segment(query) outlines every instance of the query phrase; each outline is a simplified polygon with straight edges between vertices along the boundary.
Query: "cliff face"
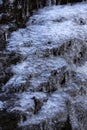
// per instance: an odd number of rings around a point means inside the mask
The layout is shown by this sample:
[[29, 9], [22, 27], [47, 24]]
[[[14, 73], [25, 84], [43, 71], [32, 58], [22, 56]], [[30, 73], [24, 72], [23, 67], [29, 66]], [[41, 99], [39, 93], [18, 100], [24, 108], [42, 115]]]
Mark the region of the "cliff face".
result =
[[[87, 70], [86, 72], [87, 64], [87, 3], [82, 3], [74, 5], [56, 6], [51, 6], [38, 10], [34, 15], [30, 17], [26, 24], [26, 27], [12, 32], [10, 37], [5, 40], [7, 40], [6, 47], [5, 51], [3, 45], [3, 50], [0, 51], [0, 110], [0, 129], [3, 130], [87, 130]], [[5, 33], [1, 32], [1, 40], [5, 44], [4, 38], [4, 34]], [[51, 2], [48, 2], [47, 5], [51, 5]]]
[[[80, 2], [80, 0], [71, 0], [69, 1], [63, 0], [8, 0], [0, 0], [0, 49], [0, 130], [87, 130], [87, 3], [77, 4], [75, 5], [71, 4], [62, 6], [50, 6], [52, 5], [73, 3], [76, 2]], [[8, 36], [8, 32], [12, 32], [9, 38]], [[20, 27], [26, 27], [21, 29], [15, 30]], [[38, 10], [43, 7], [45, 8]], [[34, 10], [36, 13], [33, 14]]]
[[32, 16], [33, 11], [46, 5], [46, 4], [45, 0], [39, 0], [41, 1], [32, 0], [34, 1], [30, 0], [11, 0], [13, 1], [9, 0], [3, 0], [3, 2], [1, 2], [0, 9], [1, 14], [0, 18], [1, 16], [0, 20], [0, 24], [4, 24], [5, 22], [5, 24], [10, 22], [16, 24], [17, 27], [23, 27], [27, 19], [31, 14]]
[[[83, 0], [0, 0], [0, 14], [1, 12], [0, 19], [0, 24], [9, 24], [10, 22], [10, 32], [11, 31], [15, 30], [18, 27], [25, 27], [25, 23], [26, 21], [29, 17], [30, 16], [32, 15], [33, 11], [43, 7], [46, 6], [54, 5], [63, 4], [73, 3], [77, 2], [81, 2]], [[12, 27], [13, 25], [13, 28], [11, 28]]]

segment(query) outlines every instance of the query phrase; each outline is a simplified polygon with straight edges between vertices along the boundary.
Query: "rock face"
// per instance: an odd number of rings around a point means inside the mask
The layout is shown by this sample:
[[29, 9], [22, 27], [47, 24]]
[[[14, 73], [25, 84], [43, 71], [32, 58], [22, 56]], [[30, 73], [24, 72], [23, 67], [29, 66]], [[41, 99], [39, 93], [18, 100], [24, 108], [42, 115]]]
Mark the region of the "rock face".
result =
[[4, 50], [6, 45], [6, 39], [5, 32], [2, 30], [0, 30], [0, 51]]
[[[87, 54], [87, 3], [82, 3], [82, 4], [59, 6], [55, 6], [45, 7], [44, 9], [40, 9], [36, 14], [32, 16], [26, 24], [26, 28], [17, 30], [12, 33], [10, 37], [7, 41], [6, 51], [3, 52], [3, 56], [6, 57], [4, 62], [2, 59], [3, 67], [2, 73], [0, 80], [1, 84], [0, 95], [0, 129], [3, 130], [87, 130], [87, 100], [86, 102], [87, 94], [87, 71], [84, 71], [84, 68], [86, 68]], [[14, 1], [11, 1], [13, 5]]]
[[34, 1], [30, 0], [0, 0], [0, 24], [9, 24], [9, 28], [8, 29], [9, 31], [13, 31], [17, 29], [19, 27], [25, 27], [25, 24], [29, 16], [31, 16], [34, 11], [45, 6], [50, 6], [52, 5], [65, 4], [78, 2], [82, 2], [84, 0], [32, 0]]

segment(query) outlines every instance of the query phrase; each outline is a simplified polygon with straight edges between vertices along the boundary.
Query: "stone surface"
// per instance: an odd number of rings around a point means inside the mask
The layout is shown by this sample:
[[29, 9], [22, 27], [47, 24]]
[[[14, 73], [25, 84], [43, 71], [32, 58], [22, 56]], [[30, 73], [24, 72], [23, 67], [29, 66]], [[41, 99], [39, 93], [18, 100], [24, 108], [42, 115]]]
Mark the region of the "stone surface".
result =
[[[55, 6], [45, 7], [44, 9], [40, 9], [36, 14], [32, 16], [26, 24], [26, 28], [15, 31], [11, 33], [10, 37], [6, 39], [7, 43], [6, 48], [1, 54], [0, 61], [0, 67], [2, 74], [0, 74], [0, 129], [5, 130], [86, 130], [87, 128], [86, 122], [87, 118], [86, 116], [87, 110], [87, 104], [86, 100], [87, 94], [87, 76], [84, 72], [84, 68], [86, 68], [87, 54], [87, 3], [83, 3], [81, 4], [61, 6]], [[7, 7], [9, 1], [5, 1], [7, 2], [3, 5]], [[13, 5], [14, 1], [11, 1], [11, 5]], [[50, 0], [48, 5], [52, 5]], [[52, 2], [55, 3], [55, 1]]]
[[5, 32], [2, 30], [0, 30], [0, 51], [4, 50], [6, 45], [6, 39]]
[[84, 0], [32, 0], [34, 1], [30, 0], [3, 0], [3, 1], [1, 0], [0, 3], [0, 24], [9, 24], [9, 28], [8, 29], [9, 31], [13, 31], [20, 27], [25, 27], [25, 24], [29, 16], [31, 16], [35, 10], [39, 10], [37, 9], [47, 6], [62, 4], [66, 4], [78, 2], [82, 2]]

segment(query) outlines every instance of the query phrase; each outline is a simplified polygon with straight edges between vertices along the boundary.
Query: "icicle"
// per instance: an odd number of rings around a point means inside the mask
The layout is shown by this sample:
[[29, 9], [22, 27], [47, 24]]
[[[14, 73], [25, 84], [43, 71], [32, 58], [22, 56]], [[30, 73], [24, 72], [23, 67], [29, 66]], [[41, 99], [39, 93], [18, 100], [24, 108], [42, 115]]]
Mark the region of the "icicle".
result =
[[57, 4], [60, 5], [61, 4], [61, 0], [58, 0]]
[[8, 32], [5, 32], [5, 39], [7, 42], [8, 36]]
[[52, 5], [56, 5], [56, 0], [52, 0]]
[[43, 130], [43, 126], [44, 125], [40, 124], [40, 130]]
[[43, 6], [43, 4], [40, 0], [39, 3], [40, 8], [44, 7]]
[[24, 4], [23, 7], [24, 5], [23, 14], [24, 19], [26, 14], [25, 8], [26, 10], [26, 3], [24, 1]]
[[67, 0], [67, 4], [69, 4], [68, 1], [69, 0]]
[[39, 4], [38, 0], [36, 0], [37, 8], [38, 10], [39, 8]]
[[22, 16], [24, 19], [25, 15], [24, 6], [23, 8], [22, 6]]
[[51, 0], [47, 0], [47, 1], [46, 5], [49, 6], [51, 6], [52, 2], [51, 4]]
[[27, 1], [27, 11], [26, 15], [28, 18], [29, 14], [29, 4], [28, 0]]
[[55, 5], [56, 5], [56, 0], [47, 0], [47, 4], [48, 6]]

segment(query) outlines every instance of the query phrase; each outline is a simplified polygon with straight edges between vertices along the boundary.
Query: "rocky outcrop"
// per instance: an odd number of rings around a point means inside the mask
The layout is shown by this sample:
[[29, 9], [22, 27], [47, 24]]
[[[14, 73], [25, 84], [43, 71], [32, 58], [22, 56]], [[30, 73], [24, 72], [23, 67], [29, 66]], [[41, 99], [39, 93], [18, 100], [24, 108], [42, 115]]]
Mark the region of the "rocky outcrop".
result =
[[1, 90], [1, 86], [3, 86], [9, 79], [12, 75], [11, 71], [10, 70], [10, 65], [12, 64], [16, 64], [19, 60], [20, 62], [21, 57], [17, 54], [16, 54], [13, 52], [9, 53], [11, 52], [6, 51], [7, 41], [7, 35], [5, 31], [4, 30], [3, 31], [1, 27], [0, 32], [0, 92]]
[[[87, 3], [72, 5], [61, 6], [54, 6], [48, 7], [41, 9], [34, 15], [30, 19], [27, 23], [25, 29], [20, 29], [12, 33], [9, 39], [7, 39], [6, 51], [3, 52], [2, 59], [1, 63], [3, 63], [2, 76], [0, 79], [1, 85], [0, 83], [1, 88], [0, 93], [0, 129], [5, 130], [86, 130], [87, 128], [86, 122], [87, 118], [86, 114], [87, 112], [87, 104], [86, 100], [87, 94], [87, 72], [83, 69], [87, 67], [85, 63], [87, 60]], [[5, 57], [5, 61], [3, 60]]]
[[11, 0], [13, 1], [9, 0], [1, 0], [0, 3], [0, 24], [9, 24], [8, 30], [10, 31], [10, 32], [15, 30], [19, 27], [25, 27], [25, 24], [27, 20], [29, 17], [30, 16], [32, 15], [34, 11], [38, 9], [43, 7], [52, 5], [65, 4], [78, 2], [82, 2], [82, 0], [32, 0], [34, 1], [30, 0]]

